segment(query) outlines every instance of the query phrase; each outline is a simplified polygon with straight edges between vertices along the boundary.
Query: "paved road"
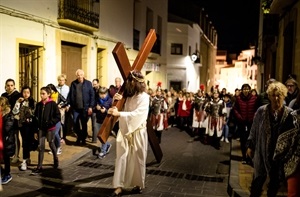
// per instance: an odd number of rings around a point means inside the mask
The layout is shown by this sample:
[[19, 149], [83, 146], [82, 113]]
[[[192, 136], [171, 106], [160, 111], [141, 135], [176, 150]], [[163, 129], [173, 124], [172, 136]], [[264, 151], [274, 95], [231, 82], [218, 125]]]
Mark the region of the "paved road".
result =
[[[150, 147], [147, 160], [147, 168], [146, 187], [141, 194], [130, 195], [130, 193], [125, 193], [124, 196], [167, 197], [179, 197], [183, 196], [190, 197], [194, 196], [205, 197], [223, 197], [228, 196], [227, 192], [230, 152], [230, 148], [229, 144], [221, 143], [222, 146], [220, 150], [216, 150], [212, 146], [204, 145], [200, 141], [188, 142], [192, 138], [185, 132], [181, 132], [176, 128], [170, 128], [163, 133], [161, 147], [164, 155], [160, 164], [156, 163], [154, 156]], [[68, 196], [72, 197], [91, 196], [106, 196], [114, 191], [111, 184], [114, 170], [115, 148], [115, 141], [111, 136], [110, 140], [113, 146], [107, 157], [101, 160], [92, 154], [91, 146], [86, 146], [81, 153], [75, 154], [61, 165], [59, 169], [54, 170], [51, 165], [45, 166], [42, 174], [38, 176], [30, 176], [30, 171], [21, 172], [15, 167], [12, 168], [13, 181], [6, 185], [2, 185], [4, 190], [0, 193], [0, 197], [13, 196], [40, 196], [44, 197], [53, 196]], [[59, 160], [64, 160], [64, 154], [69, 154], [64, 151]]]

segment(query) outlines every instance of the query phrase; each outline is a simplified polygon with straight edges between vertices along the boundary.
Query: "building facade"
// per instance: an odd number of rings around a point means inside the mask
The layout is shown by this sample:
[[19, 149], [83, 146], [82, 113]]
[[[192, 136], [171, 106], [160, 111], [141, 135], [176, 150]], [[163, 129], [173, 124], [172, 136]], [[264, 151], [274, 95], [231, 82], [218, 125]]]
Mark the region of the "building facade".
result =
[[299, 26], [300, 16], [299, 12], [300, 8], [300, 0], [273, 0], [270, 7], [269, 13], [265, 13], [263, 16], [263, 31], [261, 53], [262, 61], [264, 64], [264, 72], [263, 74], [265, 81], [270, 78], [274, 78], [279, 81], [285, 82], [291, 73], [296, 76], [298, 81], [300, 76], [300, 56], [298, 55], [300, 52], [300, 43], [296, 41], [300, 40], [300, 24]]
[[76, 78], [75, 73], [76, 69], [84, 69], [86, 78], [90, 80], [98, 78], [101, 86], [108, 86], [114, 83], [114, 79], [121, 76], [119, 70], [113, 57], [112, 52], [117, 42], [122, 42], [125, 46], [128, 58], [132, 65], [150, 29], [155, 29], [157, 37], [156, 42], [147, 60], [145, 65], [152, 64], [159, 68], [160, 72], [156, 72], [156, 77], [145, 67], [142, 71], [146, 76], [149, 86], [155, 77], [162, 81], [166, 80], [164, 74], [166, 67], [166, 53], [167, 19], [167, 0], [130, 0], [126, 1], [120, 0], [84, 0], [80, 1], [64, 0], [40, 0], [38, 4], [34, 1], [21, 2], [18, 0], [1, 1], [0, 10], [0, 23], [1, 27], [0, 36], [1, 49], [0, 54], [0, 86], [4, 87], [5, 80], [12, 77], [16, 82], [16, 87], [20, 89], [24, 85], [32, 86], [34, 98], [39, 98], [39, 88], [50, 83], [56, 84], [58, 75], [62, 73], [67, 74], [68, 84]]

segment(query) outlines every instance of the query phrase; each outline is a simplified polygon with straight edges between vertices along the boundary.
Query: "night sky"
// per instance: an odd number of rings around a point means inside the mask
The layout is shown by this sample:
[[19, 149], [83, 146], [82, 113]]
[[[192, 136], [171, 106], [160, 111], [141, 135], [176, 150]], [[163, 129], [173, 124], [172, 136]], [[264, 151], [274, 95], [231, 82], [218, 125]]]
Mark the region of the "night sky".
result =
[[169, 0], [169, 13], [197, 22], [198, 10], [203, 8], [217, 31], [218, 35], [218, 49], [222, 50], [226, 50], [230, 53], [235, 53], [239, 54], [242, 50], [249, 49], [250, 45], [257, 45], [259, 18], [259, 0]]

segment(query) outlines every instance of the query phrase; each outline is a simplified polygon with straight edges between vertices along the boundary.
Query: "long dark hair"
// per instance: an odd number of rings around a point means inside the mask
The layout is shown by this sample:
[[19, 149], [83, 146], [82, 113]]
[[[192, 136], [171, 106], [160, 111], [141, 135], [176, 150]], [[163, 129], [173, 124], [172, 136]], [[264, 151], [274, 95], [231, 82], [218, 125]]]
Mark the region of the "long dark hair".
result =
[[125, 83], [125, 88], [123, 96], [126, 98], [127, 97], [131, 97], [135, 95], [140, 93], [145, 92], [146, 88], [146, 86], [145, 82], [144, 77], [140, 71], [134, 70], [135, 71], [131, 71]]
[[47, 87], [48, 87], [56, 93], [58, 92], [58, 91], [55, 86], [56, 85], [50, 84], [48, 84]]

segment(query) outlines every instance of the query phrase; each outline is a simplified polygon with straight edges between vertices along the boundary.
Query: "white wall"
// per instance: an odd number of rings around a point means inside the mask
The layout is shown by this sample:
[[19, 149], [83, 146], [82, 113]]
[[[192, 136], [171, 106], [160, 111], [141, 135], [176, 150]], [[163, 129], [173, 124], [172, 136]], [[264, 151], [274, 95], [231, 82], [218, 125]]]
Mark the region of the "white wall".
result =
[[[45, 49], [43, 57], [43, 68], [41, 72], [43, 73], [42, 84], [57, 83], [56, 77], [60, 70], [60, 57], [58, 49], [55, 43], [57, 42], [56, 33], [59, 27], [57, 23], [58, 9], [58, 0], [26, 0], [26, 3], [20, 3], [20, 0], [2, 0], [0, 7], [6, 9], [8, 14], [12, 11], [13, 15], [9, 15], [4, 13], [0, 13], [0, 44], [1, 48], [0, 53], [0, 87], [4, 87], [5, 80], [8, 78], [14, 78], [18, 84], [19, 73], [18, 72], [18, 40], [35, 45], [44, 46]], [[87, 50], [87, 73], [88, 79], [92, 79], [96, 77], [96, 52], [97, 48], [102, 48], [107, 50], [105, 56], [107, 65], [102, 65], [108, 68], [105, 74], [108, 80], [106, 85], [114, 84], [114, 79], [121, 76], [118, 68], [112, 55], [112, 52], [117, 42], [123, 42], [128, 49], [127, 52], [131, 65], [136, 57], [138, 51], [132, 50], [133, 38], [133, 4], [134, 0], [100, 0], [100, 24], [99, 32], [93, 32], [99, 38], [91, 39], [93, 35], [86, 35], [90, 38], [88, 42], [90, 46]], [[162, 29], [162, 33], [161, 54], [152, 59], [148, 59], [145, 61], [151, 61], [163, 66], [162, 72], [165, 72], [166, 58], [167, 19], [167, 10], [168, 0], [141, 0], [142, 7], [141, 16], [139, 20], [141, 34], [140, 39], [142, 45], [146, 36], [146, 8], [148, 7], [154, 11], [154, 26], [157, 27], [157, 15], [161, 16], [163, 20]], [[80, 33], [73, 32], [70, 34], [76, 41], [76, 36], [80, 34], [81, 38], [87, 36]], [[158, 78], [163, 81], [166, 81], [165, 73], [158, 73]], [[58, 30], [65, 33], [69, 30]]]
[[[134, 0], [100, 0], [100, 31], [99, 35], [100, 39], [96, 41], [99, 47], [105, 47], [107, 50], [108, 63], [109, 69], [107, 74], [108, 78], [108, 85], [113, 84], [115, 77], [121, 77], [121, 75], [115, 61], [114, 57], [112, 56], [112, 52], [117, 42], [122, 42], [128, 50], [126, 50], [129, 60], [132, 65], [137, 55], [138, 51], [133, 50], [133, 30], [134, 20], [133, 16], [134, 12]], [[139, 3], [141, 8], [139, 17], [137, 20], [138, 25], [134, 28], [139, 28], [140, 34], [140, 46], [142, 45], [146, 37], [146, 11], [147, 7], [153, 10], [154, 15], [153, 22], [154, 27], [158, 26], [157, 25], [157, 15], [161, 16], [163, 21], [162, 33], [161, 54], [155, 59], [147, 59], [146, 62], [154, 62], [159, 64], [163, 66], [166, 65], [166, 52], [167, 26], [167, 10], [168, 0], [144, 0]], [[153, 72], [152, 74], [156, 73], [159, 80], [165, 81], [165, 77], [159, 73]], [[155, 83], [151, 75], [149, 80]], [[165, 67], [160, 69], [165, 70]]]
[[[55, 43], [55, 28], [45, 25], [31, 21], [2, 14], [0, 14], [1, 26], [1, 34], [0, 38], [1, 48], [0, 71], [2, 76], [0, 82], [0, 87], [4, 87], [4, 84], [7, 78], [15, 79], [17, 85], [19, 80], [18, 65], [18, 53], [19, 47], [18, 42], [24, 43], [25, 42], [30, 43], [33, 45], [44, 46], [44, 63], [42, 72], [46, 73], [45, 78], [41, 79], [46, 84], [51, 82], [53, 83], [52, 77], [56, 75], [56, 62], [55, 45], [52, 43]], [[54, 81], [56, 84], [56, 76]]]
[[57, 20], [58, 12], [58, 0], [8, 0], [1, 0], [1, 7], [12, 8], [15, 10], [18, 10], [20, 14], [24, 13], [29, 16], [33, 15], [34, 16], [38, 16], [45, 19], [52, 21], [56, 21]]
[[[196, 25], [191, 26], [187, 24], [175, 23], [170, 22], [168, 25], [168, 30], [167, 53], [167, 78], [169, 84], [171, 80], [172, 81], [182, 81], [182, 88], [186, 88], [188, 91], [195, 92], [199, 89], [200, 79], [200, 75], [198, 66], [194, 65], [190, 57], [189, 50], [189, 46], [191, 46], [191, 54], [195, 52], [200, 49], [200, 39], [201, 31], [200, 26]], [[171, 55], [171, 44], [173, 43], [183, 44], [183, 55]], [[196, 50], [196, 42], [198, 47]]]

